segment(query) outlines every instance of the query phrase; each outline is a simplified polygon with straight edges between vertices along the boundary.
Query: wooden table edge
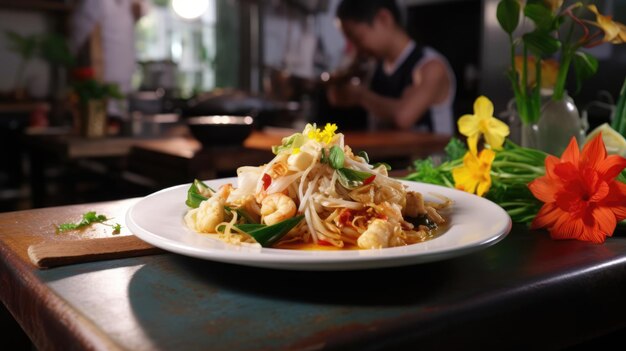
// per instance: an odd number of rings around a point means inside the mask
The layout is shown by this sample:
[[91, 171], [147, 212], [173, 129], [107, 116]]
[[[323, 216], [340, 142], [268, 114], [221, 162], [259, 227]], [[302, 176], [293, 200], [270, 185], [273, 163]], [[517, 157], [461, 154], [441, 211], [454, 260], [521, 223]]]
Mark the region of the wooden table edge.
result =
[[[17, 322], [28, 335], [37, 349], [48, 350], [84, 349], [105, 350], [123, 350], [120, 346], [115, 343], [88, 318], [72, 308], [65, 300], [60, 297], [50, 288], [43, 284], [35, 274], [36, 269], [30, 264], [23, 261], [0, 241], [0, 281], [3, 287], [0, 291], [0, 298]], [[38, 318], [28, 317], [34, 314], [41, 314]]]

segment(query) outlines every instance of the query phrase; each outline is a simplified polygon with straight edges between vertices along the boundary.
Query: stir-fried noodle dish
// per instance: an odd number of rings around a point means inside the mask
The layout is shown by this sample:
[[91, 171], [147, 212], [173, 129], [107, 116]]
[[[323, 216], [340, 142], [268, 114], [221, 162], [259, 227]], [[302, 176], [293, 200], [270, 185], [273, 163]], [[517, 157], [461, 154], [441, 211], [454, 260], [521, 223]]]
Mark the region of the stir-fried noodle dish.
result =
[[194, 231], [211, 235], [229, 243], [244, 245], [260, 245], [264, 247], [299, 249], [349, 248], [374, 249], [414, 244], [432, 238], [446, 222], [445, 210], [451, 207], [452, 200], [433, 194], [438, 201], [426, 201], [421, 193], [407, 190], [404, 184], [388, 175], [388, 164], [370, 164], [367, 154], [361, 152], [355, 153], [344, 141], [344, 135], [336, 132], [337, 126], [328, 123], [323, 130], [308, 124], [303, 131], [284, 138], [281, 145], [272, 147], [275, 157], [266, 165], [240, 167], [237, 171], [237, 185], [226, 184], [215, 190], [196, 180], [189, 189], [186, 203], [190, 208], [184, 218], [186, 225]]

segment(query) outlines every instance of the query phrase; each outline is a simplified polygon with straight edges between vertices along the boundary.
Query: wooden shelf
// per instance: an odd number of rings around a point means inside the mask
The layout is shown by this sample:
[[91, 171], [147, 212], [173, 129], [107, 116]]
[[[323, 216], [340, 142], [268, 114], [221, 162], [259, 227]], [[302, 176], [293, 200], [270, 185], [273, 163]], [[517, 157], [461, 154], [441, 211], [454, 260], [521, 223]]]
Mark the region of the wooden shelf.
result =
[[12, 0], [0, 0], [0, 10], [5, 9], [9, 9], [29, 11], [44, 11], [63, 12], [67, 12], [71, 11], [73, 7], [68, 1], [48, 0], [22, 0], [18, 1]]
[[13, 113], [29, 113], [44, 104], [48, 109], [50, 107], [49, 103], [45, 101], [31, 101], [29, 102], [0, 102], [0, 114]]

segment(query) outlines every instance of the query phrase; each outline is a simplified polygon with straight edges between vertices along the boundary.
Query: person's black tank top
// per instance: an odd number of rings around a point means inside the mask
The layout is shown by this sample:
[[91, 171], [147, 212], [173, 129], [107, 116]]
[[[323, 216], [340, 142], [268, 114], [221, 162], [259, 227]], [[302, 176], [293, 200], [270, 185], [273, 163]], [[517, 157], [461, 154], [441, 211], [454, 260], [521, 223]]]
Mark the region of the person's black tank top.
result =
[[[377, 94], [385, 97], [394, 98], [400, 98], [405, 88], [413, 83], [413, 71], [416, 65], [423, 57], [423, 48], [416, 45], [409, 55], [405, 59], [400, 66], [396, 68], [392, 75], [387, 75], [384, 71], [382, 62], [378, 63], [371, 81], [370, 89]], [[431, 118], [430, 110], [427, 110], [421, 119], [416, 123], [415, 127], [426, 127], [428, 131], [433, 132], [433, 124]]]

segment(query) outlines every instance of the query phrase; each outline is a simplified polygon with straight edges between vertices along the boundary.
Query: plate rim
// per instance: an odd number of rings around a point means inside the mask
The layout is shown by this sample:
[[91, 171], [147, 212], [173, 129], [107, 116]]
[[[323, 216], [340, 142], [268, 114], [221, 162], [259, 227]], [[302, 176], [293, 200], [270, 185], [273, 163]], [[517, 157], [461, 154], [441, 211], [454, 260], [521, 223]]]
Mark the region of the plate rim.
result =
[[[329, 251], [315, 250], [296, 250], [265, 248], [254, 249], [254, 252], [241, 253], [217, 248], [198, 247], [168, 238], [145, 229], [133, 219], [133, 213], [146, 202], [165, 193], [176, 191], [188, 187], [191, 183], [177, 185], [162, 189], [143, 197], [128, 209], [125, 216], [126, 224], [132, 233], [142, 240], [166, 251], [201, 259], [249, 266], [290, 270], [350, 270], [380, 268], [417, 264], [448, 259], [468, 254], [491, 246], [501, 241], [510, 233], [512, 226], [512, 220], [506, 211], [490, 200], [458, 190], [437, 185], [397, 179], [405, 185], [422, 186], [430, 187], [462, 196], [470, 196], [475, 201], [488, 203], [502, 215], [506, 217], [506, 225], [485, 238], [463, 246], [447, 248], [441, 248], [420, 252], [415, 249], [411, 250], [412, 246], [431, 242], [437, 238], [420, 243], [405, 246], [372, 250]], [[210, 179], [205, 181], [211, 183], [216, 182], [220, 183], [229, 182], [236, 183], [237, 177]], [[370, 255], [349, 254], [360, 252], [375, 252]], [[216, 239], [211, 239], [216, 241], [216, 245], [222, 245], [226, 244]], [[181, 230], [190, 230], [186, 227]]]

